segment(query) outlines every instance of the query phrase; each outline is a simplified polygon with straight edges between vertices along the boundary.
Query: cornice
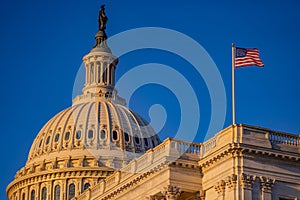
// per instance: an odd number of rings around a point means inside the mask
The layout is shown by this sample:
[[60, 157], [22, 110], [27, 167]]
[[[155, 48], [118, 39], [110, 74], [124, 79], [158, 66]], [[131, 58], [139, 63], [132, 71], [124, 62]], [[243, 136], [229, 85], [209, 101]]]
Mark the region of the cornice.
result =
[[57, 180], [61, 180], [71, 178], [95, 177], [106, 177], [110, 175], [113, 171], [109, 170], [105, 167], [75, 167], [73, 168], [69, 168], [57, 169], [47, 170], [35, 173], [29, 174], [26, 175], [12, 181], [7, 187], [6, 193], [8, 194], [10, 192], [25, 186], [47, 181]]
[[264, 148], [252, 145], [245, 144], [241, 143], [232, 143], [224, 146], [220, 148], [216, 151], [211, 154], [212, 155], [209, 154], [198, 162], [199, 166], [205, 168], [210, 166], [229, 156], [227, 155], [231, 155], [231, 157], [238, 156], [245, 156], [250, 154], [253, 155], [262, 155], [266, 157], [269, 157], [282, 160], [288, 160], [292, 162], [296, 162], [298, 163], [300, 159], [300, 154], [291, 152], [277, 150], [277, 149]]

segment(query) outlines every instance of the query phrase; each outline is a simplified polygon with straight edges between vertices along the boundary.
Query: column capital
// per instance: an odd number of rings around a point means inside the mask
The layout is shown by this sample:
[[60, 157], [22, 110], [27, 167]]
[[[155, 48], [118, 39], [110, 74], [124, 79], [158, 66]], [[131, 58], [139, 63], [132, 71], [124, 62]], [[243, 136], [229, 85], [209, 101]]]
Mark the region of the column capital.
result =
[[219, 196], [221, 196], [225, 194], [225, 190], [226, 184], [224, 180], [222, 180], [218, 182], [217, 183], [214, 187]]
[[241, 186], [245, 189], [252, 189], [252, 187], [256, 178], [256, 176], [251, 175], [243, 173], [242, 173], [240, 177]]
[[194, 200], [205, 200], [205, 194], [203, 190], [199, 190], [201, 191], [195, 193], [195, 195]]
[[163, 196], [164, 194], [167, 200], [173, 200], [177, 199], [178, 196], [180, 196], [181, 192], [180, 188], [176, 187], [177, 186], [168, 185], [166, 188], [165, 186], [162, 192]]
[[260, 181], [260, 185], [262, 192], [266, 192], [271, 193], [272, 188], [275, 182], [275, 179], [274, 179], [267, 177], [261, 176], [259, 177]]
[[237, 176], [236, 174], [232, 174], [232, 175], [227, 177], [225, 181], [226, 185], [228, 188], [230, 190], [235, 188], [237, 183]]

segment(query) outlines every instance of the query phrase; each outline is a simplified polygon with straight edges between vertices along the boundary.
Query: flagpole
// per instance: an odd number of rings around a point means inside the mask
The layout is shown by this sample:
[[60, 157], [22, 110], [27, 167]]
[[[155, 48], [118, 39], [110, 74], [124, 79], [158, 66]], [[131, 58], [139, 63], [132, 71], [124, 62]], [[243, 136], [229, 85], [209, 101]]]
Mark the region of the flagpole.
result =
[[232, 44], [232, 123], [233, 125], [236, 124], [236, 119], [235, 102], [235, 47], [233, 42]]

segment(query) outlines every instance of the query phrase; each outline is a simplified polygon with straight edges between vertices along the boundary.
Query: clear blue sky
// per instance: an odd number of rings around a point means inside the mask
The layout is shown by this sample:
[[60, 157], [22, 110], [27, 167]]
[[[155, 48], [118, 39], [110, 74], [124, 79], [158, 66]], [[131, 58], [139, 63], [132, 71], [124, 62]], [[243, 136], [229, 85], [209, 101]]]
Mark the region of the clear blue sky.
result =
[[[231, 125], [231, 43], [244, 47], [256, 47], [260, 49], [261, 57], [265, 64], [264, 68], [250, 67], [236, 70], [236, 82], [237, 122], [249, 124], [297, 134], [300, 132], [300, 104], [299, 59], [300, 2], [295, 0], [285, 1], [196, 1], [162, 0], [142, 1], [95, 1], [69, 0], [65, 1], [51, 0], [4, 0], [0, 2], [1, 51], [0, 49], [1, 65], [1, 149], [2, 153], [0, 169], [0, 199], [6, 199], [5, 187], [13, 179], [15, 172], [25, 165], [29, 149], [37, 133], [49, 119], [61, 110], [71, 105], [73, 83], [83, 55], [88, 53], [94, 42], [94, 36], [97, 30], [97, 19], [99, 7], [102, 3], [106, 3], [106, 13], [109, 17], [107, 33], [110, 36], [129, 29], [149, 26], [169, 28], [183, 33], [194, 39], [205, 48], [216, 64], [224, 81], [227, 97], [227, 113], [224, 127]], [[207, 88], [201, 76], [195, 74], [187, 62], [168, 52], [149, 50], [140, 50], [121, 57], [117, 70], [117, 78], [136, 65], [152, 62], [157, 62], [173, 66], [190, 81], [197, 94], [201, 109], [201, 122], [196, 141], [202, 141], [201, 133], [206, 132], [210, 117], [210, 101]], [[156, 102], [165, 105], [169, 118], [163, 130], [165, 136], [171, 136], [178, 126], [178, 102], [172, 93], [166, 88], [155, 85], [149, 85], [139, 89], [134, 95], [130, 107], [147, 119], [148, 108]], [[152, 91], [157, 91], [158, 95], [153, 96]]]

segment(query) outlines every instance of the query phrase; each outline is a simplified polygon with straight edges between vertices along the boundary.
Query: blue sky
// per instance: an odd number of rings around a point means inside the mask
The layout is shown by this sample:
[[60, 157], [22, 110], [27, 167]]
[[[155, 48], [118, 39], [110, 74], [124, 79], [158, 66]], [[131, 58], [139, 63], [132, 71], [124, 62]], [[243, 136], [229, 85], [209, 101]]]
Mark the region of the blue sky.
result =
[[[236, 96], [237, 122], [260, 126], [276, 130], [299, 134], [300, 111], [299, 56], [300, 2], [295, 0], [285, 1], [198, 1], [160, 0], [144, 1], [89, 1], [69, 0], [65, 1], [51, 0], [30, 0], [26, 1], [16, 0], [2, 0], [0, 8], [1, 45], [0, 54], [2, 67], [1, 84], [1, 138], [2, 163], [0, 167], [1, 186], [0, 199], [5, 199], [5, 187], [13, 178], [15, 172], [25, 165], [30, 146], [38, 132], [47, 121], [61, 110], [71, 105], [73, 84], [83, 56], [88, 53], [94, 42], [94, 36], [97, 30], [97, 18], [100, 5], [105, 2], [108, 17], [107, 34], [111, 36], [130, 29], [142, 27], [163, 27], [181, 32], [197, 41], [209, 54], [218, 68], [224, 83], [227, 97], [227, 111], [224, 127], [231, 125], [231, 42], [241, 47], [257, 47], [265, 64], [264, 68], [249, 67], [236, 70]], [[207, 87], [203, 79], [188, 62], [169, 52], [152, 49], [146, 49], [131, 52], [121, 57], [116, 72], [117, 79], [135, 66], [154, 62], [172, 66], [190, 82], [198, 97], [201, 116], [200, 128], [194, 140], [201, 141], [207, 130], [211, 114], [210, 99]], [[164, 137], [171, 136], [176, 132], [180, 118], [178, 101], [168, 88], [154, 84], [141, 87], [133, 95], [128, 106], [149, 120], [148, 111], [151, 105], [159, 103], [165, 106], [168, 118], [165, 126], [160, 134]]]

